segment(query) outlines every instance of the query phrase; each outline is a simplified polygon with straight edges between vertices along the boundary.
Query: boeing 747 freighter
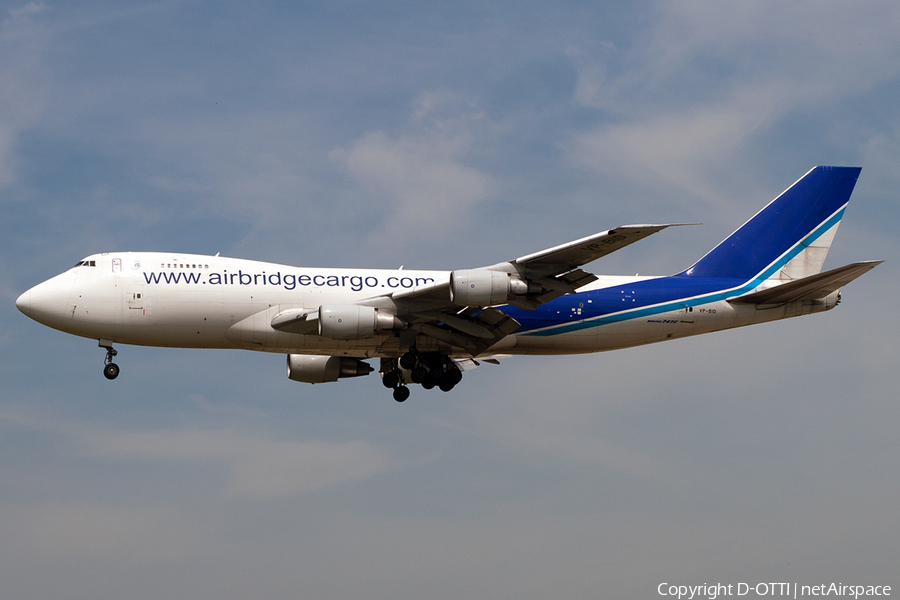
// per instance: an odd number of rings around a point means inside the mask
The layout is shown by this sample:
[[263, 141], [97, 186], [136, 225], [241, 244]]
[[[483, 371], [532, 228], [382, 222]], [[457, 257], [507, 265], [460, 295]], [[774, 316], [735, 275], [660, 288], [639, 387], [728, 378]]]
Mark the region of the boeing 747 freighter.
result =
[[289, 379], [317, 384], [369, 374], [376, 369], [367, 361], [376, 358], [383, 383], [399, 403], [408, 399], [410, 383], [448, 391], [460, 382], [463, 371], [505, 356], [589, 353], [629, 347], [829, 310], [840, 302], [839, 288], [877, 266], [881, 261], [858, 262], [823, 272], [822, 267], [861, 168], [816, 166], [687, 270], [668, 276], [596, 276], [581, 267], [672, 225], [668, 224], [622, 226], [509, 261], [479, 268], [446, 271], [304, 268], [227, 257], [158, 252], [106, 252], [88, 256], [68, 270], [26, 291], [15, 301], [19, 310], [39, 323], [75, 335], [95, 339], [107, 350], [103, 374], [111, 381], [119, 375], [114, 344], [193, 348], [235, 348], [286, 354]]

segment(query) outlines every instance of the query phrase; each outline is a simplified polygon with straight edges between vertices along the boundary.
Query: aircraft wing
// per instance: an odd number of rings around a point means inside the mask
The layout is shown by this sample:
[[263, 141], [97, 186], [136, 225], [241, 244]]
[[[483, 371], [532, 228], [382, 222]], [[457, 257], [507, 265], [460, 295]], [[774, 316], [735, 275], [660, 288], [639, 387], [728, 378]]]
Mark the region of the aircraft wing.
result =
[[521, 268], [535, 275], [559, 275], [589, 263], [668, 227], [688, 224], [651, 224], [646, 225], [628, 225], [602, 232], [518, 258], [512, 263]]
[[671, 226], [680, 226], [693, 224], [645, 224], [622, 226], [524, 256], [520, 257], [509, 263], [502, 263], [487, 268], [515, 272], [517, 276], [542, 288], [541, 292], [528, 294], [524, 297], [512, 298], [508, 303], [523, 310], [535, 310], [539, 305], [569, 293], [573, 293], [579, 288], [596, 280], [596, 276], [580, 268], [582, 266]]
[[[414, 339], [416, 334], [423, 334], [452, 346], [463, 348], [473, 356], [480, 354], [517, 329], [521, 325], [495, 306], [507, 304], [526, 310], [535, 310], [539, 305], [593, 282], [598, 278], [580, 267], [670, 226], [683, 224], [657, 224], [653, 225], [628, 225], [605, 231], [502, 263], [476, 269], [453, 271], [448, 279], [415, 288], [360, 300], [356, 304], [388, 312], [401, 319], [409, 329], [401, 333], [401, 347], [405, 337]], [[290, 333], [315, 334], [318, 329], [318, 314], [316, 310], [290, 309], [275, 316], [270, 324], [273, 328]]]
[[[411, 303], [400, 300], [392, 303], [393, 309], [386, 306], [382, 297], [362, 301], [357, 304], [376, 308], [398, 314], [409, 329], [401, 331], [401, 341], [405, 335], [414, 340], [416, 334], [423, 334], [450, 345], [462, 348], [475, 357], [518, 328], [520, 324], [503, 312], [494, 308], [468, 307], [455, 311], [448, 301], [438, 302], [417, 300]], [[277, 313], [270, 322], [272, 328], [283, 332], [306, 335], [317, 335], [319, 331], [319, 311], [315, 309], [289, 309]], [[467, 368], [474, 368], [477, 363]], [[413, 344], [411, 340], [406, 346]]]
[[524, 310], [534, 310], [541, 304], [578, 289], [596, 280], [595, 276], [580, 267], [666, 228], [673, 224], [650, 225], [628, 225], [605, 231], [521, 257], [511, 261], [477, 269], [453, 272], [448, 281], [437, 282], [425, 287], [395, 292], [389, 296], [402, 317], [408, 320], [411, 329], [455, 346], [463, 347], [474, 356], [482, 352], [519, 327], [519, 323], [494, 306], [508, 304]]
[[[533, 293], [526, 303], [521, 299], [513, 299], [512, 304], [530, 311], [540, 304], [567, 293], [573, 293], [576, 289], [596, 280], [595, 276], [578, 268], [668, 227], [688, 224], [658, 224], [654, 225], [628, 225], [605, 231], [518, 258], [512, 261], [481, 268], [475, 271], [491, 271], [513, 273], [530, 282], [542, 286], [543, 290], [539, 293]], [[395, 301], [426, 306], [430, 304], [443, 305], [450, 300], [450, 281], [443, 281], [412, 289], [393, 292], [390, 296]]]

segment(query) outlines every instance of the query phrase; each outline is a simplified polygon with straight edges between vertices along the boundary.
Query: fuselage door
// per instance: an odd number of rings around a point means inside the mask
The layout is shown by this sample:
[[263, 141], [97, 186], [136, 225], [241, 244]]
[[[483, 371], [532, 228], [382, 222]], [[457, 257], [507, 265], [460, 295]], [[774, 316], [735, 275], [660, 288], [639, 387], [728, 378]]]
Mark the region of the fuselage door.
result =
[[130, 284], [126, 286], [126, 298], [128, 309], [143, 309], [143, 286], [140, 284]]

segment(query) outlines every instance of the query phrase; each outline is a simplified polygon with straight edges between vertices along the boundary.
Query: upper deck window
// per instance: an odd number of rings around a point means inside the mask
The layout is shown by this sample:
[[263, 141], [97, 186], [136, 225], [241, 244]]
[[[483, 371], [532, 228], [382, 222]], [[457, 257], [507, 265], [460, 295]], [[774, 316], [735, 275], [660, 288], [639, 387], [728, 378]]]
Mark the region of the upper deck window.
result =
[[188, 269], [209, 269], [209, 265], [189, 263], [161, 263], [160, 268]]

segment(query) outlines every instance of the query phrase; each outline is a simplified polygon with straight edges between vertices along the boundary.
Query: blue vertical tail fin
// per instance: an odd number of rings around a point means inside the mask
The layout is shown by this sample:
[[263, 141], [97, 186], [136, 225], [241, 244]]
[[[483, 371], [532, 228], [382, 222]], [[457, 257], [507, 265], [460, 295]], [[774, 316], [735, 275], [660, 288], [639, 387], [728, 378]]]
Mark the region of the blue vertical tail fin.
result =
[[862, 168], [846, 167], [816, 166], [732, 234], [680, 275], [696, 277], [711, 277], [749, 279], [775, 279], [790, 280], [808, 276], [819, 272]]

